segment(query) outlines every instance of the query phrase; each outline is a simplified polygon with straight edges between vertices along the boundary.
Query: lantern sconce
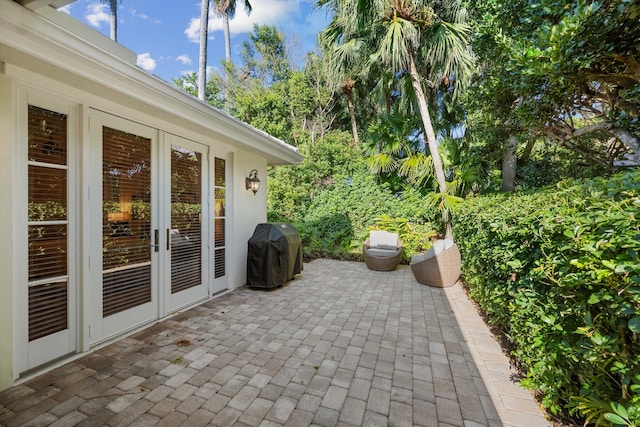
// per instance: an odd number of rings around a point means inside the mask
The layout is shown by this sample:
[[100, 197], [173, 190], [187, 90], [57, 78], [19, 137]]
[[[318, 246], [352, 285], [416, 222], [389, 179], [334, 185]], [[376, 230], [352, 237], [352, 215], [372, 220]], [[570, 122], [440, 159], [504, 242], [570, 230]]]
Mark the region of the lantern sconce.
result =
[[260, 180], [257, 176], [257, 170], [253, 169], [245, 180], [245, 185], [247, 190], [249, 190], [253, 191], [254, 195], [256, 194], [259, 189], [260, 185]]

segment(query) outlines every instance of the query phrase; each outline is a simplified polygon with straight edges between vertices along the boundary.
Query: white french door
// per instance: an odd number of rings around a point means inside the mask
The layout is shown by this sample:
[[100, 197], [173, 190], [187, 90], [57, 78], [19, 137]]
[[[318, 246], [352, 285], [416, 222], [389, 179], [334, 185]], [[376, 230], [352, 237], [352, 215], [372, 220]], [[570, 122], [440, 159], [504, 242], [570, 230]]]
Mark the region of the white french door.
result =
[[166, 241], [164, 250], [161, 250], [163, 256], [165, 301], [168, 311], [173, 311], [208, 297], [207, 280], [208, 274], [208, 238], [209, 234], [208, 191], [208, 147], [171, 134], [167, 134], [165, 140], [165, 165], [169, 172], [165, 176], [164, 194], [168, 197], [164, 200], [166, 224], [164, 228]]
[[101, 267], [98, 279], [90, 285], [96, 289], [91, 302], [99, 306], [95, 308], [96, 317], [91, 335], [92, 342], [104, 339], [158, 318], [160, 295], [159, 287], [160, 221], [158, 186], [159, 167], [158, 156], [159, 135], [157, 130], [124, 119], [92, 111], [90, 128], [93, 137], [101, 148], [100, 152], [101, 180], [101, 231], [99, 236], [101, 243], [100, 263], [94, 269]]
[[99, 274], [95, 274], [95, 289], [90, 298], [84, 301], [91, 306], [90, 343], [94, 344], [159, 318], [208, 297], [210, 225], [208, 204], [210, 188], [207, 146], [124, 119], [95, 111], [91, 111], [90, 130], [95, 146], [101, 147], [99, 163], [101, 167], [99, 186], [101, 190], [101, 233], [95, 232], [93, 240], [101, 241]]

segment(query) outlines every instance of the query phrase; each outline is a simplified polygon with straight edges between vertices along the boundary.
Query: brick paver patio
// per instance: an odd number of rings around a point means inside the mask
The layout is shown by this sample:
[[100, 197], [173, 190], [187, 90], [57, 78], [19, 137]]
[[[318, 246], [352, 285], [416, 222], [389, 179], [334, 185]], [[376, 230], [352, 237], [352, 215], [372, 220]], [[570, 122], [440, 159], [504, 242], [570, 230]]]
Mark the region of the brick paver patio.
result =
[[16, 386], [0, 394], [0, 425], [173, 426], [310, 426], [549, 426], [530, 393], [514, 383], [508, 361], [459, 285], [443, 290], [417, 284], [407, 265], [392, 272], [369, 272], [364, 263], [317, 260], [305, 265], [302, 275], [283, 288], [267, 291], [242, 288], [202, 304]]

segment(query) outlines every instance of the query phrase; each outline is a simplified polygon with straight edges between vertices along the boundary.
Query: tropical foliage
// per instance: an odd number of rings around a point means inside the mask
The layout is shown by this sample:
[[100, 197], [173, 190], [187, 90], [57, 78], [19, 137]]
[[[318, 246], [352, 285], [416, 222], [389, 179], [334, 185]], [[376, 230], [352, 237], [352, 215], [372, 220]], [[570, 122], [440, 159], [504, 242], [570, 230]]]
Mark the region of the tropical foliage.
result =
[[[429, 247], [431, 238], [453, 230], [463, 253], [465, 279], [472, 295], [512, 342], [513, 354], [525, 377], [523, 383], [536, 391], [549, 411], [568, 420], [615, 425], [638, 425], [640, 402], [638, 240], [638, 173], [613, 174], [638, 162], [640, 126], [640, 3], [636, 0], [531, 0], [467, 2], [456, 0], [321, 0], [316, 4], [333, 15], [329, 27], [319, 35], [318, 51], [306, 53], [304, 64], [292, 62], [287, 38], [273, 26], [256, 26], [238, 54], [239, 61], [224, 63], [225, 76], [213, 74], [205, 84], [206, 101], [299, 148], [305, 159], [301, 164], [269, 170], [268, 220], [293, 222], [301, 233], [305, 255], [360, 259], [362, 242], [371, 228], [399, 231], [407, 257]], [[195, 95], [201, 86], [193, 73], [174, 80], [178, 86]]]
[[475, 48], [482, 59], [482, 68], [477, 80], [477, 89], [470, 92], [473, 108], [482, 111], [474, 120], [485, 121], [485, 128], [494, 122], [494, 138], [499, 140], [510, 134], [539, 138], [566, 148], [586, 162], [606, 167], [640, 164], [639, 118], [640, 114], [640, 24], [640, 3], [628, 0], [580, 1], [569, 2], [549, 0], [536, 1], [519, 0], [512, 2], [491, 1], [475, 3], [474, 10], [477, 32]]
[[[473, 59], [469, 45], [470, 28], [467, 23], [467, 14], [460, 1], [456, 0], [421, 2], [411, 0], [395, 1], [349, 0], [322, 0], [317, 4], [328, 7], [334, 14], [333, 19], [325, 33], [329, 47], [340, 52], [346, 46], [358, 45], [357, 54], [369, 53], [365, 61], [361, 55], [351, 70], [359, 68], [374, 69], [388, 68], [390, 72], [381, 76], [395, 80], [398, 85], [402, 85], [402, 80], [409, 80], [402, 88], [405, 101], [403, 112], [413, 113], [421, 118], [421, 126], [415, 129], [420, 131], [424, 143], [421, 151], [408, 153], [408, 164], [424, 168], [425, 150], [428, 146], [429, 159], [440, 193], [447, 193], [446, 178], [439, 154], [429, 104], [435, 101], [436, 88], [442, 84], [454, 94], [464, 87], [472, 73]], [[445, 221], [447, 237], [451, 235], [451, 221]], [[388, 102], [389, 94], [383, 99]]]

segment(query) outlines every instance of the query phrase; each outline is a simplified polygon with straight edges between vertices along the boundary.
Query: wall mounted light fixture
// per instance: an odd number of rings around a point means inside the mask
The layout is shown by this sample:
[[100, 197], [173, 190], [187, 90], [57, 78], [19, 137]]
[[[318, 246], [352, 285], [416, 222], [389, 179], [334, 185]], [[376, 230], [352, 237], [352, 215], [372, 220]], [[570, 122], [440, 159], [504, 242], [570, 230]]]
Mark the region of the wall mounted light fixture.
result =
[[254, 169], [250, 172], [249, 177], [246, 178], [245, 183], [246, 189], [249, 190], [253, 191], [254, 195], [256, 194], [259, 189], [260, 185], [260, 180], [257, 176], [257, 171], [258, 170]]

